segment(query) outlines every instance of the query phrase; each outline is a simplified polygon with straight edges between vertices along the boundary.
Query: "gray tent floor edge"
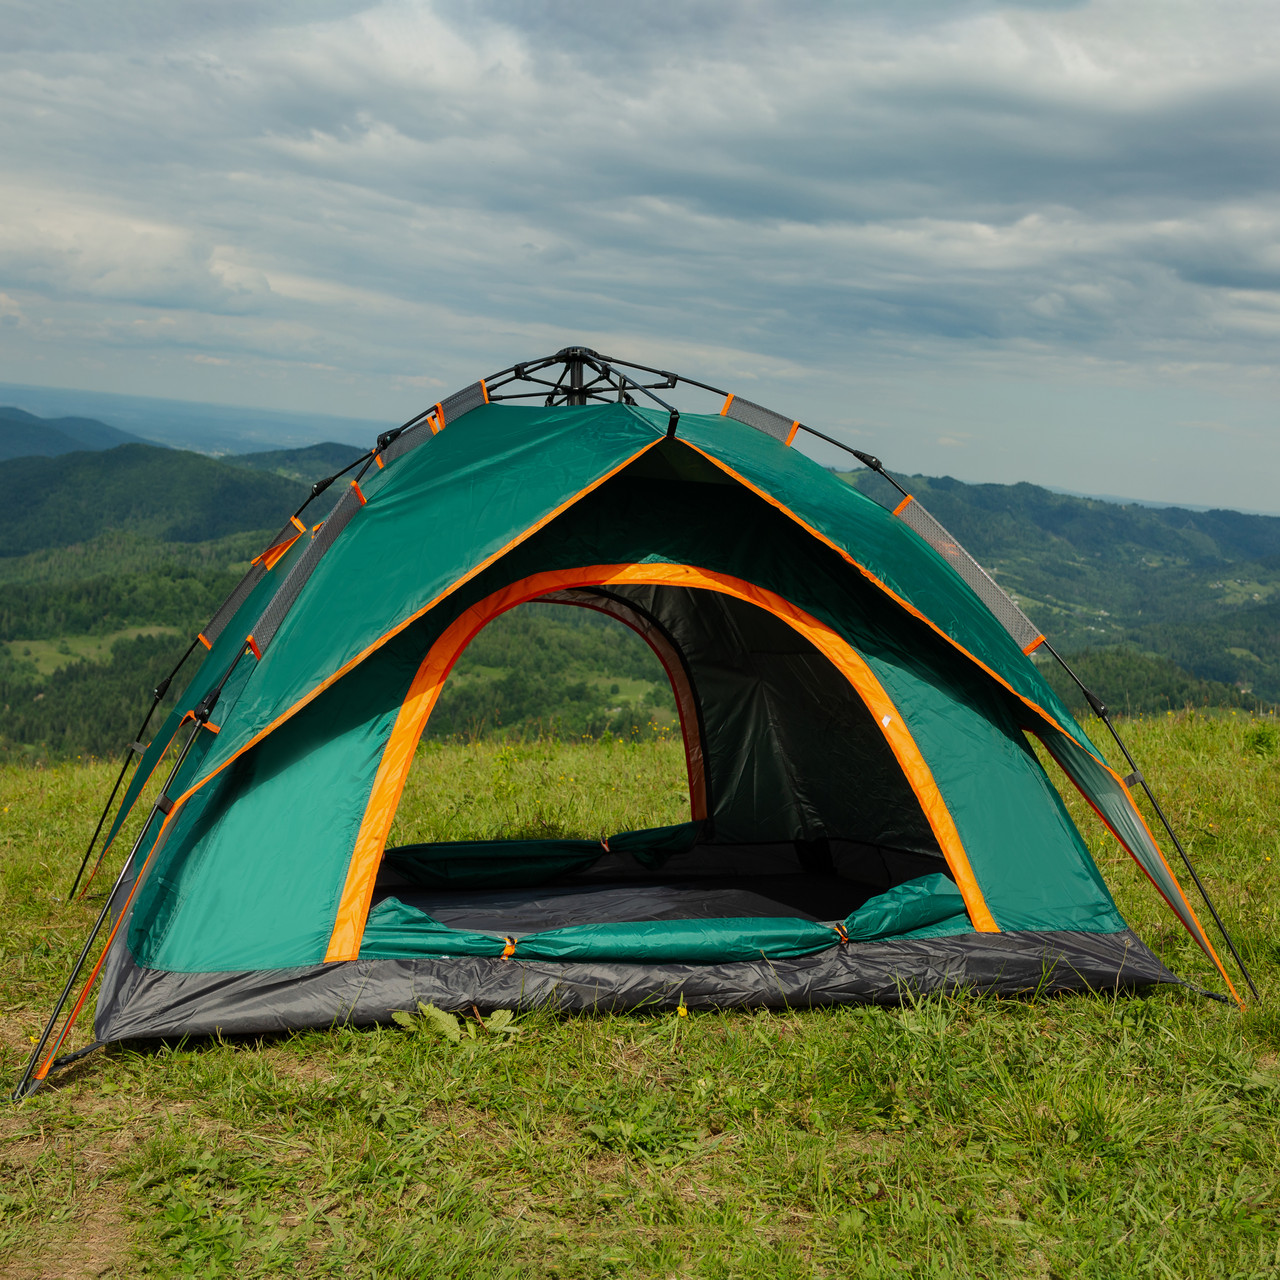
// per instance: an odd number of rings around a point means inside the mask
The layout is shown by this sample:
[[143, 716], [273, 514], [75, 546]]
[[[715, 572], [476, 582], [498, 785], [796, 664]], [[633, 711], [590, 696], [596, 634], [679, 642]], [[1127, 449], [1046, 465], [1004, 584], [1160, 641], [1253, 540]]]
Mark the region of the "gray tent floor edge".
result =
[[355, 961], [280, 970], [231, 973], [181, 973], [142, 969], [121, 946], [111, 956], [98, 1002], [94, 1031], [101, 1042], [188, 1035], [267, 1033], [306, 1028], [389, 1023], [395, 1011], [412, 1010], [420, 1000], [448, 1010], [550, 1007], [566, 1013], [675, 1009], [798, 1008], [843, 1004], [899, 1005], [915, 996], [959, 991], [1010, 996], [1088, 991], [1125, 992], [1155, 984], [1182, 983], [1130, 930], [1117, 933], [1023, 932], [849, 944], [800, 960], [739, 962], [717, 965], [528, 962], [480, 957], [454, 957]]

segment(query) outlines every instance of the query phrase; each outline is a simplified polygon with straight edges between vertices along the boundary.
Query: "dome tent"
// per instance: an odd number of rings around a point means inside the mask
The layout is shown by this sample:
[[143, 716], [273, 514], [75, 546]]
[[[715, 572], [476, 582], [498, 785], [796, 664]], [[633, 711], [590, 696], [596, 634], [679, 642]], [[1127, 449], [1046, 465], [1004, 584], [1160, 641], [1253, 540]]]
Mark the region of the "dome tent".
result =
[[[566, 1009], [895, 1001], [905, 992], [964, 986], [993, 992], [1122, 987], [1177, 980], [1128, 928], [1028, 738], [1035, 738], [1083, 793], [1225, 977], [1221, 964], [1128, 790], [1140, 776], [1115, 773], [1028, 657], [1044, 636], [914, 501], [883, 507], [791, 447], [802, 425], [728, 394], [718, 414], [681, 414], [651, 392], [682, 380], [636, 383], [633, 366], [570, 347], [473, 385], [380, 439], [321, 525], [293, 516], [199, 637], [206, 659], [139, 763], [104, 845], [104, 854], [170, 743], [181, 749], [103, 913], [109, 940], [73, 1011], [101, 971], [96, 1040], [379, 1022], [423, 999], [453, 1009], [555, 1003]], [[418, 739], [457, 656], [491, 619], [528, 600], [606, 612], [640, 634], [664, 662], [680, 714], [689, 783], [690, 822], [674, 828], [614, 833], [599, 841], [462, 842], [385, 848]], [[42, 1080], [67, 1032], [69, 1019], [33, 1077]]]

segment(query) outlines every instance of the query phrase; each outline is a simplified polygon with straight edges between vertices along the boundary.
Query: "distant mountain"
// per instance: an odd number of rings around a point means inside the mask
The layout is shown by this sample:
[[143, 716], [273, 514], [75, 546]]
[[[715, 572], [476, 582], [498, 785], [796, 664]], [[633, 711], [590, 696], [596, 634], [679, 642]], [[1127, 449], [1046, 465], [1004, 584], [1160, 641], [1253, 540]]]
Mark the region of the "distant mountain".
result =
[[[47, 418], [76, 415], [105, 420], [131, 432], [147, 442], [217, 455], [306, 446], [317, 439], [372, 442], [378, 433], [390, 429], [423, 405], [416, 398], [406, 398], [395, 417], [366, 419], [59, 388], [42, 387], [0, 382], [0, 401], [19, 404]], [[424, 402], [440, 397], [438, 392], [422, 394]]]
[[[1280, 517], [1228, 511], [1127, 505], [1063, 495], [1031, 484], [971, 485], [946, 477], [911, 476], [898, 478], [1023, 607], [1060, 651], [1121, 645], [1171, 659], [1198, 678], [1235, 686], [1268, 701], [1280, 701]], [[846, 480], [883, 502], [889, 485], [871, 471], [845, 473]]]
[[303, 486], [277, 475], [261, 474], [195, 453], [140, 444], [129, 444], [103, 451], [69, 453], [57, 458], [31, 457], [13, 459], [0, 468], [0, 556], [15, 556], [85, 542], [108, 532], [130, 532], [171, 542], [187, 543], [219, 538], [244, 530], [278, 530], [306, 494]]
[[143, 443], [137, 436], [93, 419], [74, 417], [45, 419], [17, 408], [0, 406], [0, 461], [20, 457], [42, 456], [51, 457], [84, 450], [103, 450], [130, 443]]
[[297, 449], [265, 451], [226, 456], [221, 460], [231, 464], [271, 473], [309, 485], [346, 467], [364, 454], [367, 450], [351, 445], [334, 442], [326, 442]]

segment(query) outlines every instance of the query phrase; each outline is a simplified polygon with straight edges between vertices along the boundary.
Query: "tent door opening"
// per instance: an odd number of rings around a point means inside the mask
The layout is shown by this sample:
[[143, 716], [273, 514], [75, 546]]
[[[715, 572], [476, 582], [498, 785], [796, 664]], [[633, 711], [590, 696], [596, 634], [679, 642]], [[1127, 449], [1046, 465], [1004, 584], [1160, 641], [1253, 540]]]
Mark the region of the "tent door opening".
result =
[[906, 889], [911, 908], [901, 922], [912, 927], [970, 927], [945, 859], [918, 800], [871, 712], [849, 680], [794, 627], [761, 606], [707, 589], [641, 583], [561, 588], [538, 599], [607, 613], [642, 636], [662, 661], [680, 714], [690, 795], [690, 821], [657, 828], [604, 833], [603, 838], [434, 842], [386, 848], [373, 896], [361, 956], [407, 955], [457, 946], [467, 954], [519, 940], [517, 955], [538, 947], [537, 939], [604, 952], [705, 958], [710, 955], [803, 953], [837, 941], [840, 925], [888, 894], [892, 906]]

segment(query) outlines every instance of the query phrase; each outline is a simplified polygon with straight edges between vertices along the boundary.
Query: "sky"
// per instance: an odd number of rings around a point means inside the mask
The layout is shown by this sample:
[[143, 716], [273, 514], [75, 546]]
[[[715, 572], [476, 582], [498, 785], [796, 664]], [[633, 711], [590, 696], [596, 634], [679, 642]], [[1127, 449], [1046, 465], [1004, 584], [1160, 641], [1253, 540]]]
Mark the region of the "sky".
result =
[[881, 457], [892, 470], [1280, 512], [1280, 29], [1274, 2], [1039, 3], [638, 0], [615, 6], [549, 0], [371, 4], [337, 1], [2, 0], [0, 17], [0, 381], [396, 422], [477, 377], [571, 343], [680, 371], [770, 406]]

